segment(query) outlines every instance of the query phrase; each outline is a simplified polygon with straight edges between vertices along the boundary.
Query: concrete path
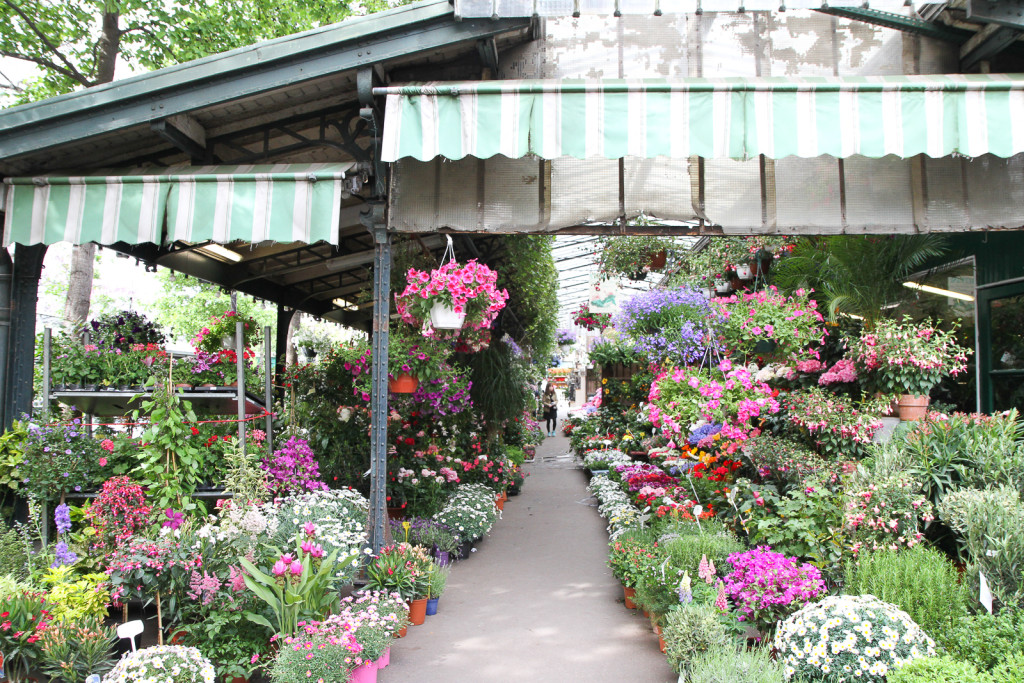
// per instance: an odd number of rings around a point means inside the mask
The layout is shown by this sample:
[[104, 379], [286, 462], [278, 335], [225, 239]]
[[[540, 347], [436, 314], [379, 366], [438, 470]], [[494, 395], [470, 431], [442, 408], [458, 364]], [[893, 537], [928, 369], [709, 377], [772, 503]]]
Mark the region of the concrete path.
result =
[[585, 474], [573, 467], [567, 439], [560, 434], [538, 448], [536, 463], [526, 465], [527, 476], [522, 495], [510, 498], [490, 535], [477, 544], [477, 552], [454, 566], [437, 615], [428, 616], [424, 625], [410, 627], [407, 636], [393, 645], [390, 666], [379, 674], [379, 683], [576, 682], [616, 682], [663, 683], [677, 680], [660, 651], [647, 619], [624, 607], [621, 586], [607, 567], [607, 533], [586, 488]]

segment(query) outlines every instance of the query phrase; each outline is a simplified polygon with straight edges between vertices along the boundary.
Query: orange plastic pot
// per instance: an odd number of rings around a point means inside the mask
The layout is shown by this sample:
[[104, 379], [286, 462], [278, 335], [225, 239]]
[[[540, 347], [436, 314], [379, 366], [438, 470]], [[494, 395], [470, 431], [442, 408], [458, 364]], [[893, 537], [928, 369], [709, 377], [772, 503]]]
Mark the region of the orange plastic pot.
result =
[[410, 622], [414, 625], [421, 625], [425, 622], [426, 614], [427, 598], [413, 599], [410, 604]]
[[418, 385], [418, 379], [411, 375], [404, 373], [393, 379], [389, 380], [389, 390], [393, 393], [414, 393]]

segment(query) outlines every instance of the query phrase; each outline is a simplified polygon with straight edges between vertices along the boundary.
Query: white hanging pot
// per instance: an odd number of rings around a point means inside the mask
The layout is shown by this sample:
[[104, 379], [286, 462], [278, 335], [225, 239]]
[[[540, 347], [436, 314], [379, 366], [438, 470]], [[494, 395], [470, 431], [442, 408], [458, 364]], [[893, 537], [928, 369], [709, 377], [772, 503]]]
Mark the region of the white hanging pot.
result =
[[729, 293], [731, 290], [731, 285], [728, 281], [724, 280], [715, 281], [717, 282], [715, 288], [718, 293], [723, 294]]
[[430, 310], [431, 324], [435, 329], [452, 330], [457, 330], [462, 328], [466, 316], [465, 311], [460, 313], [456, 313], [453, 308], [447, 306], [440, 302], [435, 302]]
[[702, 288], [701, 292], [703, 293], [704, 298], [710, 300], [714, 295], [714, 290], [711, 288]]
[[752, 270], [749, 264], [741, 264], [734, 267], [738, 278], [742, 280], [747, 280], [752, 279], [753, 275]]

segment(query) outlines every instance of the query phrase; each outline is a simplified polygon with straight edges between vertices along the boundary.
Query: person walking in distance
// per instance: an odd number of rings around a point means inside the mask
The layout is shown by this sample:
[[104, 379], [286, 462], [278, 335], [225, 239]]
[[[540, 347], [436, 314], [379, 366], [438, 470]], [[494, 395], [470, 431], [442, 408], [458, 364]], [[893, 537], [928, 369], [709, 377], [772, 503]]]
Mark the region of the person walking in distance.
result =
[[549, 382], [544, 392], [542, 399], [542, 403], [547, 434], [550, 438], [555, 435], [555, 429], [557, 425], [557, 396], [555, 390], [554, 384]]

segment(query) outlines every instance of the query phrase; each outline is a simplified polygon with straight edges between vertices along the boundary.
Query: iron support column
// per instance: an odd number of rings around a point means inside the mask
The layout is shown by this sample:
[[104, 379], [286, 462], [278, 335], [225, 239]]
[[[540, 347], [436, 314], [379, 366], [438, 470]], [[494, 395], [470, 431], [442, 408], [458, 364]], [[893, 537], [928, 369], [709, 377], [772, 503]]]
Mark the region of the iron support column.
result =
[[287, 354], [287, 334], [292, 318], [296, 313], [295, 309], [289, 309], [278, 303], [277, 312], [277, 318], [276, 335], [274, 351], [274, 378], [273, 383], [276, 389], [276, 393], [283, 399], [287, 399], [286, 393], [284, 389], [286, 383], [285, 378]]
[[3, 427], [9, 427], [14, 420], [22, 415], [31, 413], [33, 393], [33, 376], [35, 340], [35, 328], [39, 281], [47, 246], [42, 244], [29, 246], [18, 244], [15, 250], [12, 289], [10, 300], [11, 323], [8, 352], [6, 360], [7, 366]]
[[370, 540], [374, 554], [378, 553], [384, 544], [387, 514], [386, 510], [388, 393], [388, 362], [391, 254], [391, 238], [387, 231], [384, 216], [384, 202], [372, 201], [369, 207], [369, 211], [361, 216], [361, 220], [373, 234], [375, 246], [373, 327], [372, 332], [371, 419], [370, 512]]
[[0, 252], [0, 419], [3, 423], [0, 427], [6, 428], [10, 425], [6, 421], [7, 385], [7, 375], [10, 344], [11, 319], [12, 281], [13, 262], [7, 250], [3, 248]]

